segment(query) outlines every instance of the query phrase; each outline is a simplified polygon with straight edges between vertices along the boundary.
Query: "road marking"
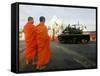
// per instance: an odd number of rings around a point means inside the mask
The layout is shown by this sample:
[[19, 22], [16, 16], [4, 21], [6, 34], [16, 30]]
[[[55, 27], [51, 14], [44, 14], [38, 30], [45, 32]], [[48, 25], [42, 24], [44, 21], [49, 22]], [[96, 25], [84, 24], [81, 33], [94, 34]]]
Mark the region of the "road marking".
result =
[[[76, 52], [71, 50], [71, 49], [66, 48], [62, 46], [56, 45], [56, 47], [61, 49], [68, 54], [72, 56], [73, 60], [74, 60], [79, 63], [86, 68], [88, 68], [92, 66], [95, 66], [96, 64], [84, 56]], [[54, 46], [54, 43], [53, 44]]]

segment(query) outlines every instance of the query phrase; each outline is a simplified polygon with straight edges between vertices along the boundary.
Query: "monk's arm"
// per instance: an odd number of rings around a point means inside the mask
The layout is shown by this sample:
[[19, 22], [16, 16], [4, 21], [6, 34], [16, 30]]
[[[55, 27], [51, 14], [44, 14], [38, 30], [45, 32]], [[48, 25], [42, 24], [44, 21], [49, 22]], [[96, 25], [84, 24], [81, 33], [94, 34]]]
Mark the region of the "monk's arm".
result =
[[38, 31], [37, 34], [37, 42], [38, 48], [42, 48], [44, 45], [43, 46], [44, 40], [44, 38], [42, 37], [44, 37], [42, 32]]

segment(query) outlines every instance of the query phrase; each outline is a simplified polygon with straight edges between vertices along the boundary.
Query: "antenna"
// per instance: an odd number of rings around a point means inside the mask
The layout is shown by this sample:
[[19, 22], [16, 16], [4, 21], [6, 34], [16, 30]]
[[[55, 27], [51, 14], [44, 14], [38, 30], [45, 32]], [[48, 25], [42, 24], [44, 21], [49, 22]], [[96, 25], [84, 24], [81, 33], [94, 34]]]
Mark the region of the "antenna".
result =
[[79, 20], [78, 22], [78, 27], [79, 25]]

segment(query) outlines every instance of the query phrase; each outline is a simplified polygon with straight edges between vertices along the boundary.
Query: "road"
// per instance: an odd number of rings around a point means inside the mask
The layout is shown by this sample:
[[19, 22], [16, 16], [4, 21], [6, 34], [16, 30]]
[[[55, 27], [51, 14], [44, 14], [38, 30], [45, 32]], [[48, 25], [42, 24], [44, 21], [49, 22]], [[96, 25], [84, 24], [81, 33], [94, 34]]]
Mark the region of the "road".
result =
[[[88, 68], [95, 68], [96, 66], [96, 43], [94, 42], [90, 42], [87, 44], [62, 44], [58, 42], [51, 42], [51, 47], [50, 45], [51, 49], [51, 60], [47, 67], [42, 71], [53, 70], [62, 70], [67, 69], [67, 70], [71, 69], [75, 69]], [[25, 50], [24, 52], [25, 48], [25, 43], [22, 41], [20, 41], [19, 48], [20, 46], [19, 51], [19, 71], [25, 71], [23, 72], [27, 71], [25, 72], [30, 71], [37, 71], [33, 65], [31, 63], [28, 65], [25, 64], [25, 56], [24, 58], [25, 54]]]

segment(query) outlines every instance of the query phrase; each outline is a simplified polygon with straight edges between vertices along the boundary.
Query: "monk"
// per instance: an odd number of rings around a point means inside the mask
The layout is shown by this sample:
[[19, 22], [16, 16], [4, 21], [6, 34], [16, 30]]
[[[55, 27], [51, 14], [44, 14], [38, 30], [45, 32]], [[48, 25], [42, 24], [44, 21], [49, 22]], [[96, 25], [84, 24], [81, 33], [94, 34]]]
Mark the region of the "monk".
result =
[[40, 70], [45, 68], [48, 63], [49, 65], [50, 59], [50, 38], [48, 34], [48, 30], [45, 24], [45, 17], [43, 16], [40, 17], [40, 22], [37, 26], [37, 48], [38, 46], [37, 55], [37, 64], [36, 69]]
[[33, 23], [34, 23], [34, 21], [32, 17], [28, 17], [28, 21], [24, 27], [25, 41], [25, 46], [26, 44], [25, 49], [25, 54], [26, 64], [29, 64], [30, 61], [32, 61], [34, 65], [34, 61], [36, 54], [37, 45], [36, 38], [36, 28]]

